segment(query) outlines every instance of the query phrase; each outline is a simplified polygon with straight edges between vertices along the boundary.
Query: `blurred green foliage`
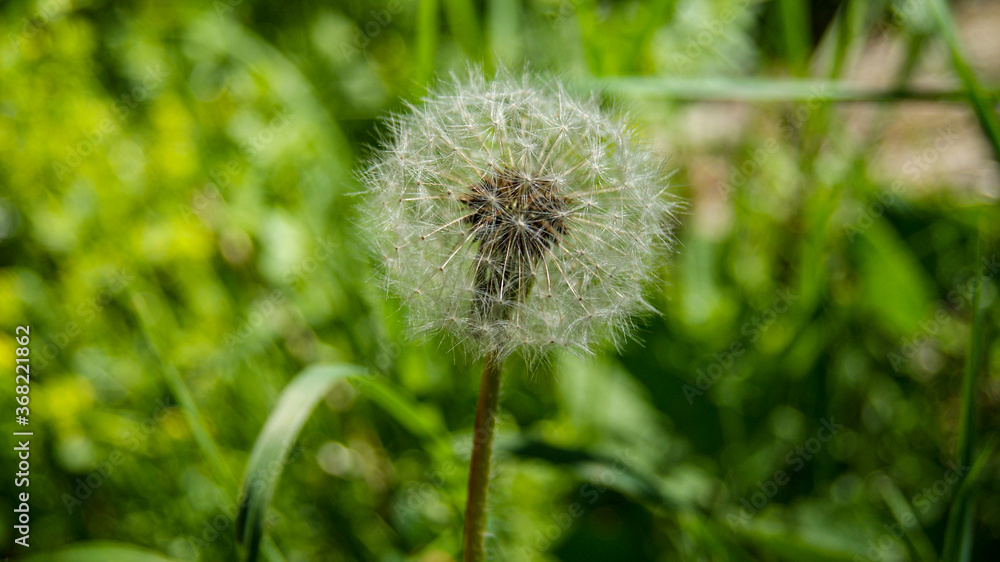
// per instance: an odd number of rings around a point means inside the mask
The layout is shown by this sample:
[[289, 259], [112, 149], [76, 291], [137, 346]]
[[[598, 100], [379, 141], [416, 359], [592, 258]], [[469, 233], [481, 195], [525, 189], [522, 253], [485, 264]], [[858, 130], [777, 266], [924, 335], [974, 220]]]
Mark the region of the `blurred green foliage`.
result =
[[[271, 560], [451, 560], [458, 553], [468, 450], [476, 392], [476, 360], [403, 335], [404, 310], [373, 286], [364, 233], [356, 229], [354, 171], [379, 138], [382, 117], [415, 102], [433, 77], [470, 64], [529, 68], [628, 93], [628, 78], [681, 79], [680, 90], [730, 76], [739, 99], [741, 79], [838, 78], [867, 60], [886, 60], [885, 73], [903, 84], [925, 63], [939, 66], [944, 47], [922, 2], [484, 0], [356, 1], [333, 5], [301, 1], [128, 2], [6, 1], [0, 10], [0, 355], [11, 382], [0, 386], [3, 432], [13, 432], [15, 326], [31, 325], [31, 554], [95, 540], [129, 543], [184, 560], [233, 560], [240, 555], [235, 529], [240, 476], [263, 424], [292, 376], [314, 362], [351, 363], [369, 368], [372, 385], [337, 384], [308, 421], [288, 459], [267, 522]], [[857, 108], [823, 99], [744, 104], [680, 102], [653, 89], [623, 101], [676, 172], [677, 192], [690, 201], [678, 252], [649, 296], [663, 315], [640, 319], [639, 340], [595, 358], [556, 356], [540, 367], [511, 364], [506, 377], [488, 545], [496, 560], [926, 560], [941, 555], [949, 512], [960, 487], [977, 500], [966, 528], [975, 532], [972, 559], [987, 560], [1000, 546], [1000, 490], [992, 445], [1000, 409], [1000, 347], [997, 343], [998, 210], [995, 163], [966, 159], [938, 174], [933, 162], [988, 146], [969, 109], [953, 102], [894, 102]], [[970, 467], [957, 465], [963, 377], [971, 336], [982, 341], [982, 360], [972, 387], [977, 478], [958, 480]], [[14, 470], [0, 483], [0, 555], [24, 555], [13, 543]], [[898, 128], [898, 123], [925, 120], [943, 105], [946, 129]], [[886, 168], [880, 154], [903, 139], [913, 155]], [[128, 559], [122, 551], [80, 551], [64, 559]], [[876, 49], [881, 40], [910, 51], [894, 59]], [[984, 315], [978, 333], [971, 328], [976, 290]], [[1, 448], [4, 470], [17, 462], [11, 446]], [[970, 188], [966, 176], [985, 177], [986, 188]]]

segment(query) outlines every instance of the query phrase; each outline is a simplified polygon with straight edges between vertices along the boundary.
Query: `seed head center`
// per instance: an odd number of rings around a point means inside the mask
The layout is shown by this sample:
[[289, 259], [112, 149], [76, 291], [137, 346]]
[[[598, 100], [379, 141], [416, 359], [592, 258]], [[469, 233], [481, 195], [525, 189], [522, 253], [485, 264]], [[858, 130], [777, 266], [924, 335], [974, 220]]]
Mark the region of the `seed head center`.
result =
[[534, 178], [512, 170], [506, 169], [485, 175], [479, 182], [469, 187], [467, 193], [459, 197], [459, 201], [469, 208], [470, 212], [464, 220], [471, 227], [474, 239], [479, 245], [475, 270], [476, 310], [487, 321], [509, 319], [517, 303], [524, 303], [534, 282], [533, 268], [554, 245], [559, 243], [568, 230], [570, 199], [558, 194], [555, 182], [548, 179]]
[[554, 182], [548, 179], [534, 178], [512, 170], [504, 170], [485, 175], [480, 182], [469, 187], [469, 192], [458, 199], [470, 209], [471, 213], [465, 220], [473, 229], [475, 239], [480, 245], [480, 252], [511, 266], [523, 268], [535, 264], [553, 245], [558, 243], [567, 230], [569, 199], [558, 194]]

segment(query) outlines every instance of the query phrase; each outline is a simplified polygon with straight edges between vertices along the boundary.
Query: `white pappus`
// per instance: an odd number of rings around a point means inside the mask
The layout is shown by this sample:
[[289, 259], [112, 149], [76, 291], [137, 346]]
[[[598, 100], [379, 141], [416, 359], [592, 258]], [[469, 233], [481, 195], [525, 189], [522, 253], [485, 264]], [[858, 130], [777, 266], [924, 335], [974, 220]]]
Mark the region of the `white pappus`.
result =
[[671, 248], [679, 201], [668, 193], [668, 174], [622, 116], [601, 108], [596, 97], [580, 98], [570, 93], [558, 80], [527, 73], [485, 79], [478, 68], [438, 85], [418, 104], [391, 118], [385, 141], [361, 176], [370, 197], [365, 212], [376, 241], [386, 287], [408, 300], [413, 329], [447, 331], [476, 353], [493, 352], [501, 357], [519, 349], [532, 354], [560, 346], [587, 353], [600, 341], [617, 341], [630, 328], [632, 315], [650, 307], [642, 295], [658, 258]]

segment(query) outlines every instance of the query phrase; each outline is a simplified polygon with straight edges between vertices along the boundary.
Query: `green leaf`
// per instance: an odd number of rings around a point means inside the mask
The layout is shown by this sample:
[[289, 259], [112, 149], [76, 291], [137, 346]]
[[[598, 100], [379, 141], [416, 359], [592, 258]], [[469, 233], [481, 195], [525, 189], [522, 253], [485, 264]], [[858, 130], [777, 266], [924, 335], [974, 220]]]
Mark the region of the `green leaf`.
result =
[[177, 558], [172, 558], [155, 551], [140, 547], [126, 544], [104, 541], [96, 541], [77, 544], [57, 551], [40, 554], [24, 559], [24, 562], [105, 562], [109, 561], [120, 562], [179, 562]]
[[242, 487], [240, 510], [236, 525], [238, 540], [247, 546], [247, 560], [256, 560], [259, 555], [261, 541], [264, 535], [264, 519], [290, 449], [296, 440], [302, 428], [316, 406], [336, 383], [349, 377], [365, 375], [365, 369], [352, 365], [315, 365], [304, 370], [286, 387], [260, 433], [249, 458]]

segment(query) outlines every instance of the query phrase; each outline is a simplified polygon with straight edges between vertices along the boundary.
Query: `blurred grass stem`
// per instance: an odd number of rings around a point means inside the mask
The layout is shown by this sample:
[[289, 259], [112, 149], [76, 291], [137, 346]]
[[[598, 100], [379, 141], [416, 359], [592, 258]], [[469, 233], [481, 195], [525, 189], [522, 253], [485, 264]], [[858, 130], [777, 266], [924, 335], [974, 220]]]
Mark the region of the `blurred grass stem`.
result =
[[[980, 305], [982, 282], [972, 286], [972, 323], [968, 345], [966, 362], [962, 380], [960, 422], [957, 440], [957, 456], [960, 467], [971, 467], [975, 455], [976, 437], [976, 398], [977, 376], [980, 370], [982, 350], [983, 314]], [[956, 494], [947, 520], [943, 550], [943, 560], [948, 561], [965, 562], [971, 559], [973, 544], [974, 520], [976, 497], [971, 494]], [[982, 263], [984, 257], [982, 240], [985, 228], [981, 224], [979, 237], [976, 241], [976, 264]], [[971, 481], [971, 475], [966, 475], [965, 480]], [[964, 480], [961, 485], [967, 486]]]

